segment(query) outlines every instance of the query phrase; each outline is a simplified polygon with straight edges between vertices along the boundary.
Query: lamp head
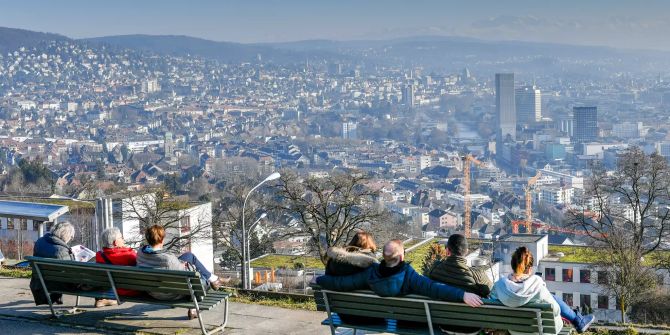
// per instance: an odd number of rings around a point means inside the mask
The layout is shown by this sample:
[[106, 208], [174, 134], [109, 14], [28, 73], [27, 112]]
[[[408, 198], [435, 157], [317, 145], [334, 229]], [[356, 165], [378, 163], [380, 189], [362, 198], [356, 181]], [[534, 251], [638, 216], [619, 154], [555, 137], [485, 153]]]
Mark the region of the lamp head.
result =
[[280, 178], [280, 176], [281, 176], [279, 172], [275, 172], [265, 178], [264, 182], [275, 180]]
[[267, 213], [263, 212], [265, 213], [263, 213], [259, 216], [258, 220], [261, 220], [267, 217]]

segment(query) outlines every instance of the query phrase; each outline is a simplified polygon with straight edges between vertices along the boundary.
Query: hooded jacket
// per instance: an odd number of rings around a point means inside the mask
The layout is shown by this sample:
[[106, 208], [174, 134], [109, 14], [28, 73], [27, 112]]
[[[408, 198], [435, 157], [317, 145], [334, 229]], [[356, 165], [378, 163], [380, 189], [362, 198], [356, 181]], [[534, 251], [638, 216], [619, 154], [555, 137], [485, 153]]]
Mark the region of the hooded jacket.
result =
[[[562, 330], [563, 322], [560, 313], [560, 307], [552, 295], [547, 288], [545, 283], [542, 278], [536, 275], [533, 275], [521, 282], [515, 282], [506, 277], [499, 280], [494, 284], [492, 296], [498, 299], [506, 306], [516, 308], [531, 303], [542, 303], [551, 305], [555, 321], [557, 334]], [[523, 333], [510, 331], [511, 334], [525, 334]]]
[[402, 262], [395, 271], [392, 271], [390, 275], [386, 275], [386, 269], [382, 269], [383, 264], [374, 264], [364, 271], [353, 275], [345, 276], [333, 276], [325, 275], [317, 278], [317, 284], [326, 289], [337, 291], [350, 291], [366, 289], [370, 289], [380, 296], [385, 297], [392, 297], [410, 294], [416, 294], [426, 296], [436, 300], [459, 302], [463, 302], [464, 290], [444, 284], [436, 282], [419, 274], [407, 263]]
[[372, 251], [355, 247], [339, 248], [341, 247], [332, 247], [327, 252], [328, 261], [326, 267], [326, 275], [341, 276], [351, 275], [365, 270], [373, 264], [378, 263], [378, 261]]
[[[74, 255], [70, 247], [62, 240], [51, 233], [47, 233], [34, 243], [33, 256], [38, 257], [66, 260], [74, 260]], [[36, 271], [32, 271], [31, 280], [29, 285], [36, 305], [48, 304], [48, 300], [37, 275]], [[45, 283], [49, 288], [56, 289], [65, 289], [70, 287], [71, 285], [64, 283], [51, 283], [47, 282]], [[62, 303], [62, 294], [54, 293], [49, 295], [53, 303]]]
[[482, 267], [472, 267], [468, 266], [467, 261], [464, 257], [452, 255], [434, 265], [429, 272], [428, 277], [436, 281], [461, 288], [467, 292], [474, 293], [482, 297], [489, 297], [493, 284], [486, 274], [486, 268]]

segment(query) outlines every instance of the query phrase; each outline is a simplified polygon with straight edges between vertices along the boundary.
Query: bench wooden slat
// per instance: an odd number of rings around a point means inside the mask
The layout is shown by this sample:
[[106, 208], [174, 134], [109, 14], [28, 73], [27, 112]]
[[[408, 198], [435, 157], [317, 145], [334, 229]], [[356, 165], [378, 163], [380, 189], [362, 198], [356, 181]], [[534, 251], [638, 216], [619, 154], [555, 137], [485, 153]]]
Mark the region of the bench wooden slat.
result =
[[[159, 283], [146, 282], [142, 283], [138, 281], [138, 284], [128, 284], [116, 285], [116, 281], [115, 284], [117, 289], [121, 288], [138, 291], [160, 293], [170, 293], [190, 296], [191, 292], [185, 282], [179, 287], [168, 287], [162, 286], [162, 283], [158, 282]], [[91, 280], [85, 277], [77, 278], [58, 276], [52, 274], [48, 275], [43, 274], [45, 280], [52, 282], [61, 282], [79, 284], [85, 284], [94, 287], [112, 289], [108, 279], [99, 281]], [[194, 287], [194, 293], [199, 297], [203, 296], [205, 292], [201, 285], [200, 288]]]
[[[485, 299], [485, 308], [472, 308], [463, 304], [458, 304], [434, 301], [424, 297], [415, 295], [396, 298], [385, 298], [373, 296], [372, 291], [358, 292], [337, 292], [327, 291], [328, 302], [331, 312], [368, 317], [400, 320], [427, 323], [425, 312], [424, 302], [428, 302], [433, 324], [438, 324], [458, 326], [481, 327], [530, 333], [538, 333], [538, 311], [541, 318], [540, 322], [544, 333], [556, 333], [556, 327], [552, 309], [550, 304], [537, 304], [527, 305], [517, 309], [508, 308], [498, 301]], [[317, 310], [326, 311], [326, 302], [323, 297], [323, 292], [315, 288], [314, 295], [317, 305]], [[376, 325], [341, 324], [343, 326], [374, 331], [389, 331]], [[416, 334], [416, 332], [398, 329], [392, 333], [403, 334]], [[565, 326], [560, 334], [569, 334], [570, 328]], [[421, 331], [417, 333], [426, 333], [428, 328]], [[324, 324], [329, 324], [327, 319]]]
[[131, 267], [88, 262], [86, 263], [74, 261], [60, 260], [30, 256], [26, 256], [25, 259], [38, 264], [40, 266], [52, 264], [61, 267], [78, 268], [86, 270], [87, 269], [103, 269], [118, 270], [119, 272], [138, 273], [148, 273], [161, 275], [179, 277], [177, 278], [186, 277], [198, 278], [199, 277], [197, 273], [190, 271], [172, 270], [158, 269], [139, 267]]

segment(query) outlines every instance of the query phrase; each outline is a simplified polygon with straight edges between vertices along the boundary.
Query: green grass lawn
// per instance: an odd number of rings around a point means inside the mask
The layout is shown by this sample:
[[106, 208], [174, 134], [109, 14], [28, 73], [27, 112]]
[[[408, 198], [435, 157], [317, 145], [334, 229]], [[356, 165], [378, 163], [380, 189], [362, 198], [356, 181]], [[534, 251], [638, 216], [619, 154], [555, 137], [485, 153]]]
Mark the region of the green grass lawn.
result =
[[[552, 245], [548, 247], [549, 254], [563, 253], [565, 256], [560, 258], [559, 262], [584, 263], [593, 263], [601, 260], [604, 255], [605, 250], [586, 246], [558, 246]], [[653, 266], [658, 264], [663, 259], [668, 257], [669, 253], [668, 251], [654, 251], [644, 257], [644, 264], [648, 266]]]
[[278, 255], [276, 254], [271, 254], [256, 260], [252, 261], [251, 266], [254, 267], [263, 267], [270, 268], [274, 267], [276, 269], [281, 267], [285, 267], [289, 269], [293, 269], [296, 263], [302, 263], [306, 269], [323, 269], [326, 267], [324, 265], [318, 257], [306, 256]]
[[23, 278], [30, 278], [32, 273], [33, 272], [29, 269], [9, 269], [2, 267], [4, 268], [0, 268], [0, 277], [4, 277]]

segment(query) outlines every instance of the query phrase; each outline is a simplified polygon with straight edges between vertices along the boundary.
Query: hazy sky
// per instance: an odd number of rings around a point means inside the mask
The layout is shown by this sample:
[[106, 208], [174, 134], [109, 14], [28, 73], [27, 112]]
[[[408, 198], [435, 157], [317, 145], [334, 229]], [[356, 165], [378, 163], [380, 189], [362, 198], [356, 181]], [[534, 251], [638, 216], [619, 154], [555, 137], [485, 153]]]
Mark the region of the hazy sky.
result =
[[0, 0], [0, 26], [59, 33], [74, 38], [124, 34], [180, 34], [222, 41], [253, 42], [269, 42], [311, 39], [348, 39], [387, 38], [418, 35], [453, 35], [499, 40], [507, 39], [595, 45], [607, 45], [625, 48], [642, 48], [670, 50], [670, 0], [536, 0], [532, 1], [492, 0], [411, 0], [270, 0], [266, 1], [240, 0], [201, 1], [197, 0], [62, 0]]

